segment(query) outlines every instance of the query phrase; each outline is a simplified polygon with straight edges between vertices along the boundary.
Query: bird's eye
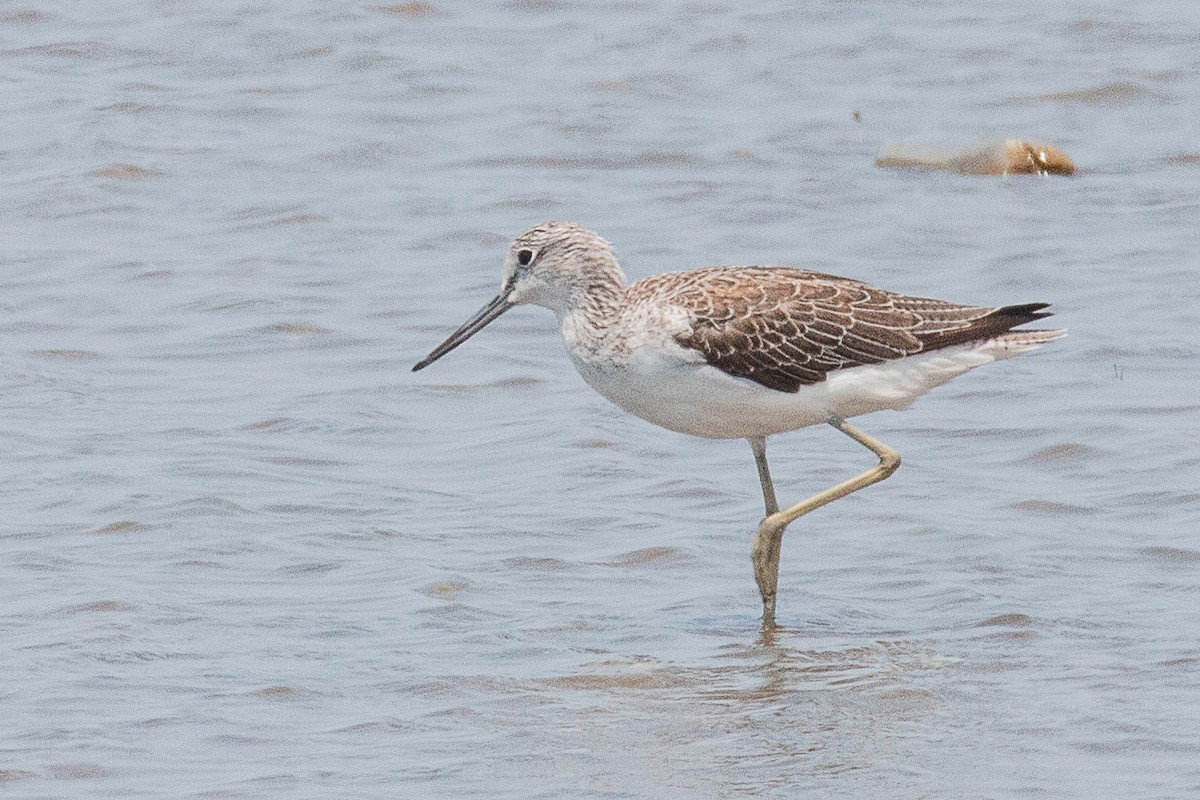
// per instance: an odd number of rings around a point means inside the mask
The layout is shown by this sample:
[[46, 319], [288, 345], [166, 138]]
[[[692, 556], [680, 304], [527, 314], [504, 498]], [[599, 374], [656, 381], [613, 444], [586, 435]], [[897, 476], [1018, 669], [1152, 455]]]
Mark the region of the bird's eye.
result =
[[528, 249], [523, 249], [517, 252], [517, 261], [520, 266], [528, 266], [532, 260], [534, 255], [532, 251]]

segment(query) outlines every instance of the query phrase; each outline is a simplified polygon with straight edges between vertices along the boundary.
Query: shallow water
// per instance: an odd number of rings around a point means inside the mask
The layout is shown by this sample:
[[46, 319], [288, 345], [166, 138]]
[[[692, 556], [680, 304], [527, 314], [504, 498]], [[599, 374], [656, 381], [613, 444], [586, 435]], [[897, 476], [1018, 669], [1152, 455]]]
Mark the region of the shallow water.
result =
[[[90, 4], [73, 9], [35, 2], [0, 13], [0, 222], [1, 438], [0, 559], [0, 783], [20, 797], [798, 797], [1166, 798], [1200, 795], [1200, 549], [1198, 177], [1199, 25], [1190, 2], [964, 10], [958, 3], [820, 5], [752, 11], [737, 3], [461, 4]], [[610, 238], [631, 277], [713, 263], [790, 263], [857, 277], [897, 290], [980, 304], [1050, 300], [1071, 338], [954, 381], [906, 412], [859, 419], [906, 458], [895, 477], [798, 522], [784, 542], [778, 634], [762, 639], [748, 549], [761, 504], [749, 447], [662, 432], [607, 405], [572, 372], [548, 312], [520, 308], [419, 376], [407, 369], [493, 294], [508, 239], [543, 218], [574, 218]], [[991, 178], [878, 170], [872, 161], [888, 142], [964, 147], [1012, 136], [1056, 143], [1080, 166], [1076, 178]], [[870, 465], [870, 455], [827, 429], [810, 429], [771, 440], [780, 495], [797, 499]]]

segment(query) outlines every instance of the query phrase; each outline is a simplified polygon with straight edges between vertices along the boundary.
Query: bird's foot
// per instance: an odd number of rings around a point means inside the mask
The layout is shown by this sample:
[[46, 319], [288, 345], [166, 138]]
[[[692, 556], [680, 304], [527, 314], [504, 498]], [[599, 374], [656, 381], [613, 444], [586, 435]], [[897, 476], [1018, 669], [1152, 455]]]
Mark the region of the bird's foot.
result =
[[758, 528], [752, 548], [752, 558], [757, 583], [763, 603], [763, 627], [774, 627], [779, 563], [782, 539], [787, 523], [781, 514], [775, 513], [763, 519]]

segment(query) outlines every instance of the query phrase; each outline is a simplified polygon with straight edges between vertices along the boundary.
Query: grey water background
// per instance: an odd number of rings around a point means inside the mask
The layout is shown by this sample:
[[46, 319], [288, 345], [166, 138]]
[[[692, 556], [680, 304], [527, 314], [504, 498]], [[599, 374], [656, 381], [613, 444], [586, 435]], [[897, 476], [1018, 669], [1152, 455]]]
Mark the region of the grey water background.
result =
[[[0, 31], [0, 793], [18, 798], [603, 797], [1183, 798], [1200, 796], [1200, 277], [1200, 21], [1191, 2], [1041, 4], [625, 2], [399, 3], [32, 3], [4, 4]], [[901, 450], [906, 463], [892, 479], [804, 518], [785, 537], [778, 635], [762, 638], [748, 548], [762, 505], [748, 446], [679, 436], [625, 415], [588, 390], [569, 365], [550, 313], [519, 308], [424, 373], [408, 368], [494, 293], [510, 237], [548, 217], [579, 220], [612, 240], [630, 277], [715, 263], [785, 263], [854, 276], [895, 290], [981, 304], [1049, 300], [1071, 336], [1026, 357], [983, 368], [936, 391], [909, 411], [860, 417], [860, 426]], [[968, 147], [1013, 135], [1063, 146], [1081, 168], [1076, 178], [981, 178], [875, 169], [878, 148], [899, 142]], [[771, 440], [780, 498], [798, 499], [870, 465], [870, 453], [822, 427]]]

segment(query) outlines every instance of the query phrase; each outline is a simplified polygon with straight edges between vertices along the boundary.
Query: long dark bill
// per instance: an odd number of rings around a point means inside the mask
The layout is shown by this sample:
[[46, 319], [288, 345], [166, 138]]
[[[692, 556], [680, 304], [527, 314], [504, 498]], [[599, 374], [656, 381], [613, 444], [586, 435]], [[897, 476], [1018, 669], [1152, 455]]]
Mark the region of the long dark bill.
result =
[[513, 305], [508, 299], [509, 292], [503, 290], [499, 295], [481, 309], [437, 347], [425, 358], [411, 368], [414, 372], [424, 368], [454, 349], [509, 309]]

